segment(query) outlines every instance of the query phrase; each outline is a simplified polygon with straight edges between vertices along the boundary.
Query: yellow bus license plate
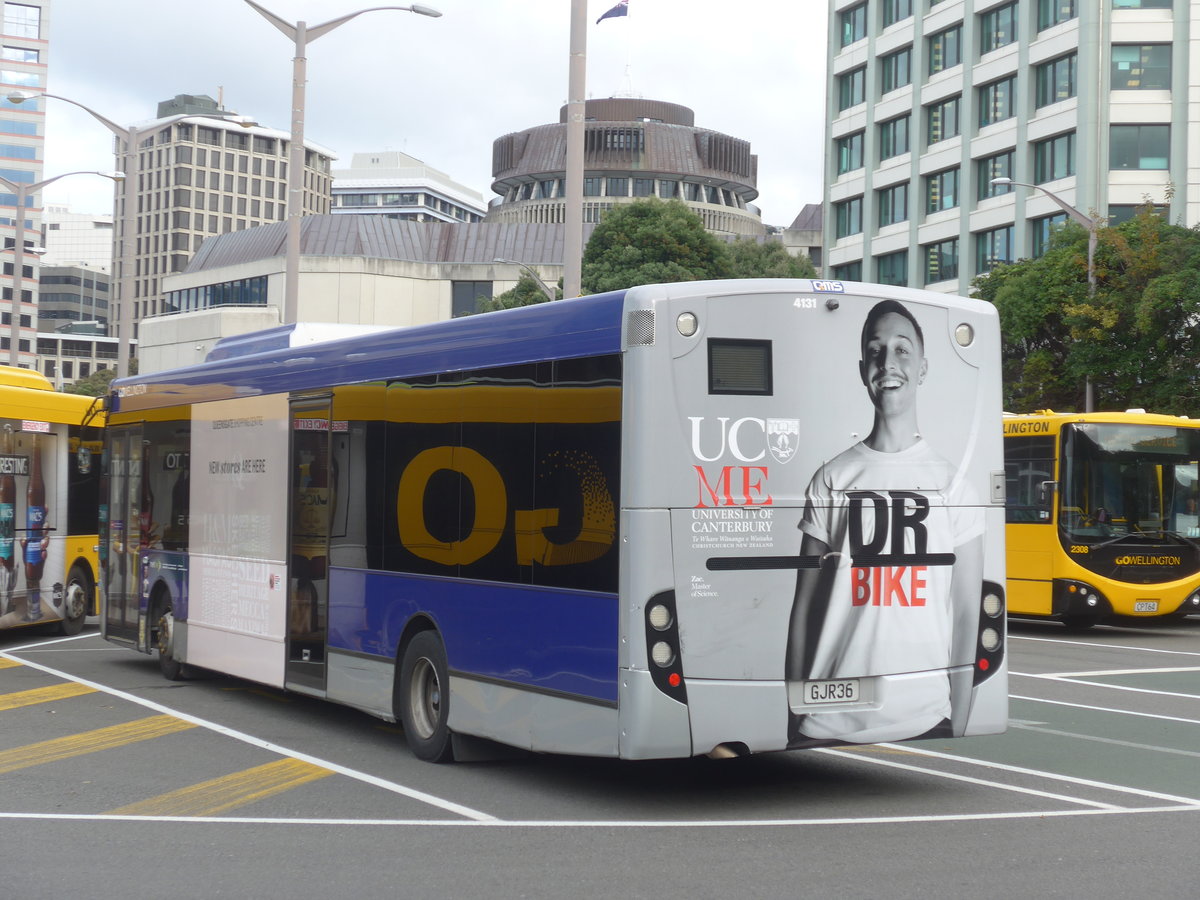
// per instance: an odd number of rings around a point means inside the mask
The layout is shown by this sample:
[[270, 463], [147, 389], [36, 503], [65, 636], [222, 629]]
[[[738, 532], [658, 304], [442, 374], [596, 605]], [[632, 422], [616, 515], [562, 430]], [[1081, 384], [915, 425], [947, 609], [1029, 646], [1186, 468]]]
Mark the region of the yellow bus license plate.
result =
[[1158, 612], [1158, 601], [1137, 601], [1134, 605], [1134, 612]]

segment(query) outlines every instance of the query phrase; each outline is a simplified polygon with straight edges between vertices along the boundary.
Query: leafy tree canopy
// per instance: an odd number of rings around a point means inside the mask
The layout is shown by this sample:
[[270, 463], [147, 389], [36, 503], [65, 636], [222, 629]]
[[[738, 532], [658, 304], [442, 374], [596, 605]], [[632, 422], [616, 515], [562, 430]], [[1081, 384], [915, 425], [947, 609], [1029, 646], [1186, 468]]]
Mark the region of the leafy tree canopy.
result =
[[1200, 415], [1200, 231], [1172, 225], [1148, 206], [1125, 224], [1098, 228], [1094, 260], [1095, 290], [1089, 290], [1087, 275], [1088, 230], [1072, 222], [1054, 232], [1047, 253], [1040, 258], [1001, 266], [975, 281], [975, 296], [995, 303], [1002, 328], [1005, 405], [1010, 411], [1025, 412], [1040, 408], [1083, 410], [1086, 380], [1092, 380], [1096, 410], [1143, 407], [1156, 412]]
[[730, 262], [728, 277], [739, 278], [816, 278], [817, 274], [811, 261], [805, 256], [792, 256], [782, 244], [776, 241], [760, 242], [750, 239], [738, 239], [725, 246]]
[[586, 293], [595, 293], [624, 289], [644, 284], [712, 279], [728, 277], [730, 266], [728, 255], [720, 241], [704, 229], [703, 221], [680, 201], [648, 198], [626, 204], [619, 204], [606, 213], [595, 229], [584, 251], [582, 262], [582, 287]]

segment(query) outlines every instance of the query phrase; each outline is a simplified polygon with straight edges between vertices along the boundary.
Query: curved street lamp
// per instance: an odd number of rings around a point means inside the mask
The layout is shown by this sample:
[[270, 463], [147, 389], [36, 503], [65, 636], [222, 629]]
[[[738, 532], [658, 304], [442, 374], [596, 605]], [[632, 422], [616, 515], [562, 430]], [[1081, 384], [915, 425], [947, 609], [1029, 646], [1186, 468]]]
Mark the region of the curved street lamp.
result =
[[310, 27], [303, 21], [290, 23], [252, 0], [244, 1], [294, 43], [292, 110], [287, 187], [287, 223], [284, 301], [282, 324], [296, 323], [298, 313], [298, 272], [300, 259], [303, 180], [305, 158], [304, 137], [306, 71], [306, 49], [308, 41], [313, 41], [363, 13], [388, 10], [405, 11], [433, 18], [440, 17], [443, 13], [433, 8], [415, 4], [408, 6], [383, 6], [361, 9]]
[[[1022, 186], [1041, 192], [1057, 205], [1073, 220], [1084, 227], [1088, 233], [1087, 263], [1088, 299], [1094, 298], [1096, 286], [1095, 256], [1098, 240], [1098, 229], [1104, 225], [1104, 219], [1089, 216], [1067, 203], [1054, 193], [1040, 185], [1018, 182], [1006, 177], [991, 178], [990, 184], [998, 186]], [[1085, 412], [1094, 412], [1094, 391], [1090, 374], [1085, 381]]]
[[[25, 218], [29, 197], [50, 184], [68, 176], [89, 174], [108, 178], [117, 183], [125, 181], [125, 174], [121, 172], [80, 171], [65, 173], [31, 184], [15, 182], [0, 176], [0, 186], [14, 193], [16, 200], [16, 215], [14, 223], [14, 252], [9, 365], [19, 366], [20, 307], [21, 303], [25, 246]], [[36, 330], [36, 318], [34, 324]]]
[[556, 293], [550, 286], [546, 284], [536, 271], [528, 265], [517, 260], [502, 258], [494, 258], [493, 262], [497, 263], [515, 265], [519, 267], [529, 274], [536, 282], [539, 287], [546, 295], [549, 300], [554, 301], [556, 298]]

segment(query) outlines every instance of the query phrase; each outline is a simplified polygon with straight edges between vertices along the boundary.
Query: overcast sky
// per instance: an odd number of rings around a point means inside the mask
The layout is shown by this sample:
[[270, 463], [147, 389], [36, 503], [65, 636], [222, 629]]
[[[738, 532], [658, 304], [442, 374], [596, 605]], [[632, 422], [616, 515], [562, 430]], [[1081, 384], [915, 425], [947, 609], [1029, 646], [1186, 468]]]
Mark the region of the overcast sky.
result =
[[[490, 199], [492, 140], [504, 134], [555, 121], [568, 93], [570, 0], [426, 0], [444, 14], [438, 19], [391, 11], [365, 13], [309, 44], [305, 137], [334, 151], [344, 167], [355, 152], [402, 150]], [[789, 225], [805, 203], [820, 202], [824, 107], [826, 0], [630, 0], [628, 17], [594, 21], [618, 0], [588, 0], [587, 97], [636, 96], [682, 104], [694, 110], [696, 125], [748, 140], [758, 157], [758, 204], [766, 224]], [[289, 131], [293, 44], [242, 0], [54, 0], [50, 17], [49, 90], [88, 106], [124, 126], [155, 118], [157, 103], [179, 94], [206, 94], [270, 127]], [[76, 170], [113, 170], [110, 133], [85, 113], [59, 101], [47, 100], [45, 178]], [[70, 204], [76, 212], [111, 212], [111, 183], [81, 176], [61, 180], [45, 190], [43, 202]], [[288, 23], [303, 20], [311, 27], [369, 5], [365, 0], [260, 0]]]

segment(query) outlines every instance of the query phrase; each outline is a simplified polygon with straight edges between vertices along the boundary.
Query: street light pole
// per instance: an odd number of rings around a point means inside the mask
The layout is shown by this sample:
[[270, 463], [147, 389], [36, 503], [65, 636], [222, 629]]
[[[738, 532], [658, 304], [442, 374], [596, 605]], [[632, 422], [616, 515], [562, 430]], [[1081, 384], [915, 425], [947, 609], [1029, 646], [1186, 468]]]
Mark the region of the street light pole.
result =
[[304, 134], [306, 72], [306, 45], [363, 13], [383, 10], [406, 11], [429, 17], [439, 17], [443, 14], [436, 9], [416, 4], [408, 6], [384, 6], [361, 9], [311, 27], [304, 21], [290, 23], [252, 0], [244, 1], [294, 43], [293, 80], [289, 158], [287, 178], [287, 225], [285, 259], [285, 280], [282, 324], [296, 323], [298, 315], [298, 274], [301, 245], [301, 220], [303, 216], [304, 165], [305, 161]]
[[[1014, 186], [1022, 186], [1039, 191], [1057, 205], [1073, 220], [1085, 228], [1088, 233], [1087, 264], [1088, 295], [1090, 300], [1094, 298], [1096, 287], [1095, 255], [1098, 242], [1098, 230], [1104, 222], [1101, 218], [1088, 216], [1066, 202], [1054, 193], [1040, 185], [1018, 182], [1006, 177], [999, 177], [991, 180], [991, 184], [999, 186], [1007, 185]], [[1090, 374], [1085, 379], [1085, 412], [1094, 412], [1094, 389]]]
[[[17, 91], [8, 94], [7, 99], [14, 104], [45, 98], [60, 100], [83, 110], [107, 128], [118, 140], [117, 157], [123, 157], [124, 186], [119, 260], [114, 261], [119, 304], [117, 317], [118, 355], [117, 377], [126, 377], [128, 373], [134, 316], [133, 277], [137, 223], [136, 209], [139, 166], [139, 142], [151, 139], [191, 116], [186, 114], [172, 116], [145, 130], [135, 127], [125, 128], [91, 108], [73, 99], [50, 93], [30, 94]], [[257, 124], [252, 118], [243, 116], [210, 116], [234, 122], [248, 129]]]
[[25, 252], [25, 220], [28, 198], [43, 188], [63, 178], [73, 175], [93, 174], [108, 178], [118, 183], [126, 179], [123, 173], [117, 172], [109, 173], [86, 171], [64, 173], [32, 184], [17, 183], [0, 176], [0, 186], [14, 193], [16, 200], [16, 214], [14, 222], [14, 269], [13, 273], [9, 365], [16, 367], [19, 363], [20, 312], [23, 287], [23, 267]]
[[528, 273], [536, 282], [539, 287], [546, 295], [549, 300], [553, 301], [557, 298], [554, 290], [548, 286], [535, 270], [528, 265], [517, 260], [502, 258], [494, 258], [493, 262], [505, 264], [516, 265]]

